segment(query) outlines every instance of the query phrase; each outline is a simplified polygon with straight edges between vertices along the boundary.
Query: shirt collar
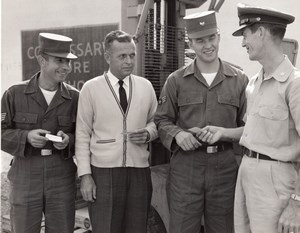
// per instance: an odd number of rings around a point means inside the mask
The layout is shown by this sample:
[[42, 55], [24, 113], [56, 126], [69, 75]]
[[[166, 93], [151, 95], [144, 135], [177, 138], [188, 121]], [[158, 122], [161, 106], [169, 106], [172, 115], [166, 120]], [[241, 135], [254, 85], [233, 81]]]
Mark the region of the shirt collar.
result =
[[[110, 70], [108, 70], [107, 75], [112, 86], [120, 85], [118, 83], [119, 79], [112, 74]], [[128, 76], [124, 78], [123, 81], [126, 86], [129, 86], [129, 76]]]
[[[219, 70], [221, 69], [223, 74], [227, 77], [237, 76], [237, 72], [229, 66], [228, 65], [224, 65], [223, 61], [220, 59], [219, 58], [220, 64], [220, 66]], [[183, 77], [185, 77], [192, 74], [195, 74], [198, 69], [196, 63], [196, 59], [188, 65], [185, 70], [184, 73]], [[218, 74], [218, 71], [217, 72]]]
[[[285, 54], [283, 60], [279, 65], [274, 72], [268, 79], [273, 78], [276, 80], [280, 82], [285, 82], [289, 77], [294, 68], [294, 67], [287, 56]], [[262, 67], [259, 73], [259, 77], [263, 77], [264, 72]]]
[[[32, 94], [37, 92], [39, 88], [38, 79], [40, 75], [40, 72], [38, 72], [30, 79], [27, 86], [25, 90], [25, 94]], [[61, 96], [67, 99], [71, 99], [71, 96], [64, 82], [60, 83], [59, 82], [59, 86], [57, 90], [59, 90], [61, 92]]]

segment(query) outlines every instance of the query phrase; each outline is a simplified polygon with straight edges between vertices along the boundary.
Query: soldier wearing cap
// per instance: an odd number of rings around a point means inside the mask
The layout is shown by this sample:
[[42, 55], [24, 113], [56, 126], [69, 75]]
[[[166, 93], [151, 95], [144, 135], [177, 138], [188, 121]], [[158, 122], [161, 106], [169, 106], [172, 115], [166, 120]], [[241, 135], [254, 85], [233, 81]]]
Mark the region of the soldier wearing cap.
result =
[[282, 53], [281, 44], [286, 30], [286, 26], [294, 21], [294, 17], [290, 15], [276, 10], [239, 4], [238, 9], [240, 28], [232, 34], [236, 36], [243, 36], [242, 46], [246, 48], [250, 59], [258, 61], [262, 66], [260, 72], [250, 79], [246, 92], [247, 100], [247, 111], [245, 117], [245, 126], [243, 131], [216, 130], [215, 139], [224, 137], [235, 138], [241, 137], [240, 144], [246, 148], [239, 171], [236, 188], [234, 214], [235, 232], [251, 233], [273, 233], [277, 232], [292, 233], [300, 232], [300, 182], [299, 173], [300, 149], [300, 72], [292, 65], [287, 56]]
[[[71, 71], [71, 60], [77, 58], [70, 50], [72, 39], [65, 36], [49, 33], [39, 33], [39, 52], [37, 59], [40, 66], [40, 71], [34, 75], [31, 79], [12, 86], [2, 96], [1, 149], [13, 156], [11, 167], [8, 173], [8, 178], [11, 185], [10, 201], [11, 209], [11, 225], [13, 233], [36, 233], [40, 232], [42, 219], [44, 214], [46, 233], [70, 233], [74, 231], [75, 209], [75, 199], [76, 189], [75, 182], [76, 166], [72, 158], [74, 153], [74, 143], [75, 123], [79, 93], [76, 89], [64, 83], [67, 76]], [[46, 137], [46, 134], [54, 135], [58, 138]]]
[[176, 71], [169, 76], [162, 91], [155, 119], [161, 141], [173, 154], [170, 164], [170, 233], [199, 233], [201, 225], [201, 219], [204, 215], [205, 223], [205, 229], [207, 233], [233, 233], [233, 207], [234, 193], [238, 166], [235, 159], [232, 142], [225, 139], [209, 146], [198, 139], [205, 133], [204, 141], [213, 135], [204, 128], [208, 125], [215, 125], [227, 128], [233, 128], [243, 126], [243, 117], [246, 110], [246, 99], [244, 93], [248, 80], [244, 73], [230, 64], [222, 60], [218, 56], [220, 37], [217, 25], [215, 12], [209, 11], [185, 16], [186, 27], [190, 48], [196, 52], [196, 58], [192, 63]]

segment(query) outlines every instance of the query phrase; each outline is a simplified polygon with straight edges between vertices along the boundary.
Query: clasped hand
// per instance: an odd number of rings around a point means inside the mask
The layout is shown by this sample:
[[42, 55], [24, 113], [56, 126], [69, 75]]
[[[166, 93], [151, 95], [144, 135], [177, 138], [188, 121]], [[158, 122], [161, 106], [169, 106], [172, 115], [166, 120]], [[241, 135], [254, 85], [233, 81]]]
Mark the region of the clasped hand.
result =
[[195, 150], [196, 149], [204, 144], [204, 143], [213, 144], [220, 140], [223, 134], [223, 129], [222, 127], [212, 126], [207, 126], [203, 128], [195, 127], [191, 128], [186, 131], [182, 131], [178, 133], [175, 137], [176, 142], [178, 146], [179, 146], [185, 151]]

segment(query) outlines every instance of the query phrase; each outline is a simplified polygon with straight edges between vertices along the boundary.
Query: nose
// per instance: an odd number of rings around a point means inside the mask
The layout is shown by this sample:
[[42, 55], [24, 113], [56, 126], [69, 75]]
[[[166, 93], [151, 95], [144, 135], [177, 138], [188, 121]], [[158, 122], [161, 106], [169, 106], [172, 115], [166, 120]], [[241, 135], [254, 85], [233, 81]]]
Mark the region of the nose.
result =
[[242, 47], [245, 47], [246, 46], [245, 39], [243, 37], [242, 43]]
[[63, 65], [62, 63], [62, 68], [67, 71], [70, 72], [72, 68], [72, 66], [70, 60], [66, 60], [68, 59], [64, 60]]
[[131, 64], [133, 60], [130, 56], [126, 56], [125, 58], [125, 62], [128, 64]]
[[211, 48], [212, 43], [209, 41], [205, 41], [204, 46], [204, 48], [208, 49]]

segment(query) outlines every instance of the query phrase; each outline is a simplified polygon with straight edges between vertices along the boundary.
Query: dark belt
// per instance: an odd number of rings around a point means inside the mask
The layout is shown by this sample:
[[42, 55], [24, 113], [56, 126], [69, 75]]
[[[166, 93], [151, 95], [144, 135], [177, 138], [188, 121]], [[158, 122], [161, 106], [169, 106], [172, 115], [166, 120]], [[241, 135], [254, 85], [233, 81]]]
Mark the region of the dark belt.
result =
[[231, 143], [219, 143], [221, 144], [211, 145], [203, 145], [200, 147], [196, 149], [199, 150], [204, 151], [209, 154], [220, 152], [227, 150], [234, 148], [233, 147]]
[[274, 159], [270, 157], [267, 155], [260, 153], [250, 150], [249, 149], [244, 147], [244, 154], [249, 157], [252, 158], [254, 158], [263, 160], [276, 161], [280, 161], [275, 159]]

